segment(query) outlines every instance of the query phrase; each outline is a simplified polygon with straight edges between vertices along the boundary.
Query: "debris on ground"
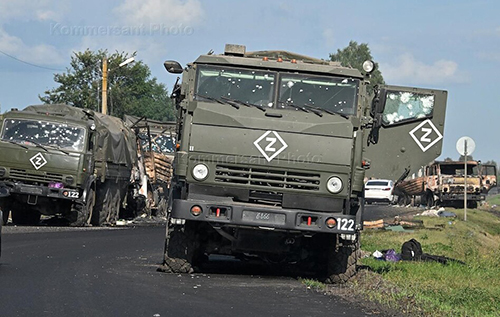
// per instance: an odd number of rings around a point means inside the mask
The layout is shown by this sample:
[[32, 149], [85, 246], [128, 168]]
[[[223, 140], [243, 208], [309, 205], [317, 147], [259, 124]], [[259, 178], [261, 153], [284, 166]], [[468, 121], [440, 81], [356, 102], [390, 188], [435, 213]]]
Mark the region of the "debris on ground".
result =
[[366, 229], [378, 228], [382, 228], [384, 227], [384, 223], [383, 219], [378, 219], [380, 220], [370, 221], [364, 221], [363, 223], [363, 227]]
[[390, 225], [392, 226], [387, 226], [386, 225], [385, 230], [388, 230], [398, 232], [406, 232], [411, 233], [415, 231], [413, 230], [409, 230], [404, 228], [403, 226], [399, 225]]
[[440, 209], [431, 209], [423, 211], [422, 213], [416, 214], [416, 216], [422, 216], [441, 217], [457, 217], [456, 213], [447, 211], [442, 207], [438, 208]]

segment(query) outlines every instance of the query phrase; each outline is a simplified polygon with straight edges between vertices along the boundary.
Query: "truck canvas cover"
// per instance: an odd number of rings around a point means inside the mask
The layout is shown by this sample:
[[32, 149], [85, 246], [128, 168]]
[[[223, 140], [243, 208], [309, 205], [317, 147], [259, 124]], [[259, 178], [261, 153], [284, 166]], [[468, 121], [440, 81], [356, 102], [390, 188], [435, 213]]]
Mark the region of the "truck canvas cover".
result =
[[106, 115], [86, 109], [82, 109], [63, 104], [45, 104], [43, 105], [37, 105], [29, 106], [22, 110], [23, 113], [45, 114], [57, 117], [56, 121], [67, 120], [72, 123], [79, 123], [87, 127], [92, 124], [92, 120], [95, 125], [96, 137], [95, 141], [97, 146], [96, 147], [95, 160], [100, 161], [123, 165], [131, 168], [137, 159], [135, 135], [131, 130], [127, 128], [123, 122], [118, 118]]

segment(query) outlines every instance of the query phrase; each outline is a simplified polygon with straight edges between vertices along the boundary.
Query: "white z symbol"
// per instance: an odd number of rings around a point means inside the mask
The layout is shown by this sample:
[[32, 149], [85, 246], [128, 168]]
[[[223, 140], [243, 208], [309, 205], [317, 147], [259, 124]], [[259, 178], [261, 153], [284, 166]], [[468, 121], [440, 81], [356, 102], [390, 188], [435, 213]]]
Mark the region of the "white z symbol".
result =
[[425, 142], [431, 142], [431, 139], [427, 137], [432, 133], [432, 129], [430, 128], [422, 128], [421, 130], [425, 133], [420, 139], [420, 141]]
[[41, 159], [42, 158], [38, 157], [37, 156], [35, 165], [40, 165], [41, 163]]
[[274, 152], [276, 152], [276, 149], [270, 146], [273, 146], [277, 141], [277, 139], [272, 137], [268, 137], [267, 136], [266, 141], [271, 142], [266, 146], [265, 151]]

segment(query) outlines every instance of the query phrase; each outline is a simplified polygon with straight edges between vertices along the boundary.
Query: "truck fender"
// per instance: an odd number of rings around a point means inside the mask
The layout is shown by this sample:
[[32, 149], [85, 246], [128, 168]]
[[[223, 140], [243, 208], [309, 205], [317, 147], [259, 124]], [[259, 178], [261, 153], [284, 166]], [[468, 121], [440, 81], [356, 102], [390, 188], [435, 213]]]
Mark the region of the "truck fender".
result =
[[96, 187], [95, 186], [96, 177], [94, 175], [90, 175], [86, 180], [83, 190], [82, 196], [81, 199], [83, 203], [86, 203], [88, 193], [92, 187]]

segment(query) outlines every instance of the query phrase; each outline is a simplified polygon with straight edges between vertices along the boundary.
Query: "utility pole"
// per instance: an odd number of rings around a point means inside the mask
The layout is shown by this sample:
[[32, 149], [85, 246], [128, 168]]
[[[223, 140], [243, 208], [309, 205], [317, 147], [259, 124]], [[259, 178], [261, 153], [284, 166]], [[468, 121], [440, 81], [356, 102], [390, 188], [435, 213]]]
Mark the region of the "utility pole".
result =
[[101, 110], [103, 114], [107, 114], [107, 82], [108, 72], [107, 57], [105, 57], [102, 62], [102, 110]]
[[[102, 62], [102, 107], [101, 112], [106, 115], [108, 111], [107, 106], [107, 100], [108, 72], [109, 74], [108, 68], [108, 64], [107, 57], [105, 57]], [[135, 57], [131, 57], [119, 64], [117, 68], [122, 67], [135, 61]]]

